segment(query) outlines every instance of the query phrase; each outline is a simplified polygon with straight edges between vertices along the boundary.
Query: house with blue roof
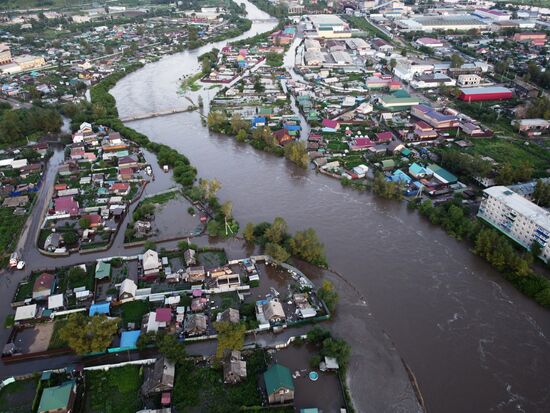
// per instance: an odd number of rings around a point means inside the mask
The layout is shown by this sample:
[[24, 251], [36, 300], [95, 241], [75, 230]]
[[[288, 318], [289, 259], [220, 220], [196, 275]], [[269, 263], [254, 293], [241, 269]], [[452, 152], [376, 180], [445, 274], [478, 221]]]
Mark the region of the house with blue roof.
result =
[[108, 302], [103, 302], [101, 303], [96, 303], [92, 304], [89, 310], [89, 316], [91, 317], [95, 315], [99, 315], [104, 314], [108, 315], [110, 312], [110, 303]]
[[405, 173], [402, 170], [398, 169], [396, 171], [395, 170], [389, 179], [389, 180], [393, 182], [398, 182], [406, 184], [410, 183], [412, 179]]
[[262, 127], [266, 126], [266, 118], [264, 117], [256, 117], [252, 119], [252, 126], [253, 128]]
[[141, 333], [141, 330], [134, 330], [132, 331], [123, 331], [121, 335], [120, 344], [119, 348], [124, 349], [135, 349], [137, 346], [137, 342]]
[[409, 166], [409, 171], [410, 175], [417, 179], [423, 178], [427, 176], [431, 175], [426, 168], [416, 162]]

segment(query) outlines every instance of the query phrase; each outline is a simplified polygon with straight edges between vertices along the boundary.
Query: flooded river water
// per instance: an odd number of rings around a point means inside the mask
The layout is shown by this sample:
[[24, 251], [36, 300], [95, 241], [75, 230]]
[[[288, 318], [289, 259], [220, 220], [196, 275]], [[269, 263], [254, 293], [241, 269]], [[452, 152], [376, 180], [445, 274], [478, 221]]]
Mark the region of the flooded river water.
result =
[[[550, 314], [516, 291], [486, 264], [470, 252], [466, 244], [455, 241], [401, 204], [377, 199], [373, 195], [342, 188], [338, 182], [309, 170], [301, 170], [285, 160], [256, 150], [231, 138], [210, 133], [202, 124], [198, 112], [131, 122], [130, 126], [148, 135], [153, 141], [167, 144], [188, 156], [202, 177], [219, 179], [224, 187], [219, 193], [221, 200], [233, 200], [235, 217], [242, 223], [271, 220], [276, 216], [284, 216], [292, 230], [314, 227], [325, 244], [330, 265], [345, 277], [355, 294], [344, 293], [334, 328], [354, 345], [349, 382], [359, 412], [410, 411], [414, 409], [406, 376], [392, 348], [391, 341], [416, 375], [429, 411], [436, 412], [549, 411], [547, 399], [550, 392]], [[113, 90], [120, 114], [125, 116], [185, 106], [186, 100], [177, 93], [180, 77], [198, 71], [197, 56], [213, 47], [209, 46], [167, 57], [124, 78]], [[247, 36], [271, 29], [277, 23], [246, 1], [249, 17], [256, 21]], [[202, 94], [206, 102], [216, 91], [205, 89], [190, 94], [193, 99]], [[380, 325], [392, 340], [377, 330]]]

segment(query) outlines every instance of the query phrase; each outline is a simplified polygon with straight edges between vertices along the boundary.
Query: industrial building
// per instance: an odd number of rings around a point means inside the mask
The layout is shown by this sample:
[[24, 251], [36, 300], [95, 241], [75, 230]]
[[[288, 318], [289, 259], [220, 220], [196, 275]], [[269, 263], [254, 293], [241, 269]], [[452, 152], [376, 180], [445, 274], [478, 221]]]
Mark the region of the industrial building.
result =
[[425, 32], [442, 31], [467, 31], [472, 29], [481, 30], [486, 30], [488, 27], [487, 23], [475, 16], [467, 14], [463, 14], [459, 15], [448, 15], [426, 16], [417, 16], [409, 19], [399, 20], [398, 25], [403, 31], [421, 31]]
[[348, 24], [336, 15], [318, 14], [320, 15], [309, 15], [308, 18], [316, 32], [317, 36], [323, 38], [351, 38], [351, 31]]
[[467, 102], [478, 101], [503, 100], [510, 99], [513, 97], [513, 92], [509, 89], [504, 87], [494, 86], [484, 87], [464, 88], [460, 89], [460, 94], [459, 99]]
[[537, 205], [514, 192], [510, 189], [504, 186], [494, 186], [484, 190], [483, 198], [478, 211], [478, 217], [484, 220], [528, 250], [529, 250], [535, 241], [541, 246], [540, 258], [547, 263], [550, 257], [550, 246], [548, 243], [550, 236], [550, 213]]

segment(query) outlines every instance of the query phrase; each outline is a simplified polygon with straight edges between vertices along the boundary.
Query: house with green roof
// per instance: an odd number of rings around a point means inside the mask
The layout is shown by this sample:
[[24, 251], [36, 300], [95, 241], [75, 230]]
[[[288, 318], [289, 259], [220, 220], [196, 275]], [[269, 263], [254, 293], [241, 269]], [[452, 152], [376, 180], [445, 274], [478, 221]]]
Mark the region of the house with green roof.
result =
[[271, 404], [292, 402], [294, 399], [294, 386], [292, 377], [289, 369], [286, 367], [279, 364], [274, 364], [263, 375], [269, 402]]
[[58, 386], [47, 388], [43, 390], [38, 409], [38, 413], [72, 413], [76, 396], [76, 384], [74, 380], [70, 380]]
[[436, 164], [430, 164], [429, 166], [428, 164], [428, 169], [432, 171], [435, 178], [436, 178], [443, 183], [449, 185], [457, 183], [458, 179], [457, 177], [445, 169], [440, 166]]
[[111, 264], [107, 262], [103, 261], [98, 261], [96, 265], [95, 274], [95, 278], [100, 280], [106, 278], [110, 277], [111, 268]]

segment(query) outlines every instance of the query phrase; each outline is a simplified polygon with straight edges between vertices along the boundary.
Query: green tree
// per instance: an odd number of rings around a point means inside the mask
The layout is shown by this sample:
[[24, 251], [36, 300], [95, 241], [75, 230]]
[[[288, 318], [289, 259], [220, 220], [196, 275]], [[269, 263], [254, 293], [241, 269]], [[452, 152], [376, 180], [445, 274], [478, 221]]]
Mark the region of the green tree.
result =
[[248, 134], [246, 130], [245, 129], [240, 129], [236, 135], [236, 139], [240, 142], [244, 142], [248, 136]]
[[66, 323], [59, 331], [60, 338], [67, 343], [70, 348], [78, 354], [81, 355], [93, 352], [100, 352], [105, 351], [113, 339], [113, 335], [117, 332], [119, 319], [115, 318], [111, 319], [104, 315], [98, 315], [89, 317], [80, 312], [69, 315]]
[[84, 229], [88, 229], [89, 228], [91, 224], [90, 219], [83, 217], [79, 219], [79, 224], [80, 228]]
[[254, 231], [254, 224], [250, 223], [247, 223], [243, 231], [243, 235], [244, 239], [248, 242], [252, 242], [255, 240]]
[[285, 220], [280, 217], [276, 217], [270, 227], [265, 231], [264, 235], [265, 239], [272, 243], [277, 244], [281, 243], [287, 234], [288, 226]]
[[77, 233], [77, 232], [71, 229], [71, 230], [62, 232], [62, 236], [63, 240], [68, 247], [72, 247], [78, 244], [79, 237]]
[[547, 183], [541, 179], [536, 181], [535, 189], [533, 195], [533, 199], [536, 204], [540, 206], [545, 207], [550, 206], [550, 182]]
[[226, 321], [222, 321], [213, 323], [217, 333], [217, 344], [216, 357], [218, 360], [222, 359], [227, 349], [228, 350], [241, 350], [244, 344], [246, 328], [243, 323], [233, 323]]
[[243, 119], [241, 115], [237, 113], [236, 113], [232, 115], [230, 123], [232, 133], [236, 135], [242, 130], [246, 133], [250, 125], [249, 124], [245, 119]]
[[451, 55], [451, 66], [452, 68], [456, 68], [461, 67], [464, 63], [464, 59], [459, 55], [455, 53]]
[[227, 123], [227, 119], [225, 115], [221, 112], [217, 111], [212, 111], [208, 114], [207, 119], [207, 124], [209, 128], [210, 129], [216, 132], [222, 132], [225, 127]]
[[326, 266], [326, 258], [324, 249], [324, 245], [320, 242], [314, 229], [310, 228], [303, 231], [298, 231], [295, 235], [289, 242], [291, 253], [302, 259], [315, 265]]
[[86, 270], [79, 266], [75, 266], [70, 269], [67, 274], [68, 282], [67, 286], [69, 290], [70, 289], [78, 287], [85, 286], [88, 279], [88, 276]]
[[284, 151], [285, 157], [292, 162], [303, 168], [307, 168], [309, 164], [309, 157], [308, 153], [307, 148], [304, 142], [300, 141], [294, 141], [296, 142], [291, 142], [284, 146]]
[[320, 299], [324, 301], [328, 308], [330, 312], [334, 312], [338, 301], [338, 294], [333, 284], [329, 280], [324, 280], [321, 287], [318, 289], [317, 294]]
[[145, 251], [152, 250], [156, 250], [156, 246], [157, 247], [155, 242], [151, 240], [147, 240], [143, 245], [143, 250]]
[[342, 339], [329, 337], [323, 341], [321, 353], [323, 356], [336, 358], [341, 368], [346, 368], [348, 363], [351, 352], [351, 348], [347, 342]]
[[221, 205], [220, 209], [222, 214], [226, 219], [230, 219], [232, 216], [233, 205], [231, 201], [227, 201]]
[[177, 364], [181, 364], [185, 362], [187, 355], [184, 344], [179, 342], [175, 335], [171, 334], [162, 334], [157, 336], [157, 344], [159, 352], [163, 355], [169, 360]]
[[270, 256], [273, 257], [274, 260], [279, 262], [283, 262], [287, 261], [290, 256], [290, 253], [283, 247], [277, 244], [271, 243], [267, 243], [265, 247], [265, 253]]

